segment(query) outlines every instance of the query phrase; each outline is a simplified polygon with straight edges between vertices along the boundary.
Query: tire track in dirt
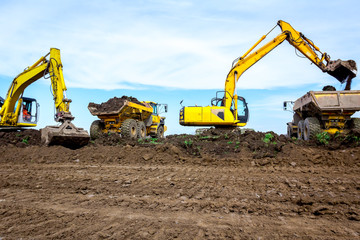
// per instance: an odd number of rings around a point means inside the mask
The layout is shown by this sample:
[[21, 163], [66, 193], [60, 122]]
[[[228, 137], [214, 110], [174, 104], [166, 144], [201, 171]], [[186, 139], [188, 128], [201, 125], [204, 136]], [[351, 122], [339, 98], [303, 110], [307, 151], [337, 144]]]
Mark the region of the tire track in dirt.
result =
[[182, 239], [241, 239], [276, 238], [354, 239], [360, 237], [360, 163], [360, 147], [333, 150], [290, 142], [280, 147], [268, 147], [260, 140], [256, 142], [257, 146], [237, 145], [236, 140], [220, 137], [215, 139], [218, 146], [226, 146], [226, 155], [217, 148], [207, 152], [206, 141], [195, 142], [191, 149], [183, 144], [185, 138], [175, 137], [172, 141], [153, 145], [141, 145], [134, 143], [112, 146], [90, 146], [75, 150], [58, 147], [31, 146], [23, 148], [11, 146], [0, 146], [0, 238], [65, 238], [78, 239], [89, 238]]

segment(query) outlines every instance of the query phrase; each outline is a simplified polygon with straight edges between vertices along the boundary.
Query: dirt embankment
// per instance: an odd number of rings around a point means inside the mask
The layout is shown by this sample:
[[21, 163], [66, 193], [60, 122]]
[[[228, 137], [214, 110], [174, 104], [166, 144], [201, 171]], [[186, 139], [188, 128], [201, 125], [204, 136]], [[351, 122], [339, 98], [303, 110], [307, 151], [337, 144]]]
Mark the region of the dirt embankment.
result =
[[[36, 133], [27, 138], [28, 144], [22, 142], [26, 135], [15, 134], [0, 137], [0, 239], [36, 238], [69, 239], [99, 238], [114, 239], [307, 239], [360, 239], [360, 149], [358, 134], [350, 137], [338, 136], [325, 142], [307, 142], [292, 140], [272, 133], [225, 131], [211, 129], [199, 135], [172, 135], [164, 139], [148, 139], [136, 141], [125, 140], [114, 134], [106, 134], [82, 148], [74, 150], [60, 146], [44, 147], [35, 142], [41, 137]], [[21, 147], [16, 146], [21, 142]]]

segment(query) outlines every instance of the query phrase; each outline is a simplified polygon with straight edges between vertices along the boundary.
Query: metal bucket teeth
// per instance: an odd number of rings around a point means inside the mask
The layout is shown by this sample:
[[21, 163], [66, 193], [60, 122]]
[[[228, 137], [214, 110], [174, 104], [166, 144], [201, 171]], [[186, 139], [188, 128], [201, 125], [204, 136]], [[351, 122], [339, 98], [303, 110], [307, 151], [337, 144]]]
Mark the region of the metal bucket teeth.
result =
[[42, 129], [41, 130], [41, 139], [43, 144], [48, 145], [60, 145], [71, 148], [79, 148], [89, 143], [90, 137], [87, 131], [77, 127], [69, 121], [66, 121], [59, 126], [48, 126]]

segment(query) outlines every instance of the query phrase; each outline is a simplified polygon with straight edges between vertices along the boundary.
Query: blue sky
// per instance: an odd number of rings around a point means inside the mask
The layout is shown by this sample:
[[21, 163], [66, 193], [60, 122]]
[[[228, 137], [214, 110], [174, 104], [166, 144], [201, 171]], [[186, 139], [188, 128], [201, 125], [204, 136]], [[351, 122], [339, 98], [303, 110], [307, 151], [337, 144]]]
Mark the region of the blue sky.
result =
[[[51, 47], [60, 48], [64, 68], [64, 77], [68, 88], [67, 96], [73, 100], [70, 110], [76, 118], [75, 124], [88, 130], [92, 121], [96, 119], [87, 110], [87, 102], [101, 103], [114, 96], [130, 95], [142, 100], [149, 100], [169, 104], [169, 111], [167, 117], [168, 134], [185, 133], [194, 133], [194, 127], [183, 127], [178, 124], [179, 102], [184, 99], [183, 105], [208, 105], [216, 92], [223, 89], [226, 76], [234, 59], [244, 54], [260, 37], [268, 32], [280, 19], [288, 22], [297, 30], [303, 33], [315, 43], [323, 52], [327, 52], [335, 60], [339, 58], [345, 60], [352, 59], [359, 62], [360, 52], [358, 45], [360, 41], [360, 18], [358, 13], [360, 2], [354, 0], [305, 1], [301, 2], [273, 0], [265, 1], [252, 0], [240, 1], [112, 1], [63, 1], [55, 3], [51, 1], [14, 1], [0, 0], [0, 26], [2, 30], [0, 49], [0, 96], [4, 97], [12, 79], [18, 74], [48, 52]], [[278, 133], [286, 133], [286, 122], [291, 121], [292, 113], [282, 111], [282, 101], [287, 100], [294, 100], [311, 90], [320, 90], [325, 85], [333, 85], [338, 89], [344, 88], [335, 79], [323, 73], [307, 59], [297, 57], [293, 47], [285, 42], [244, 73], [237, 84], [237, 94], [246, 98], [250, 109], [250, 120], [247, 126], [259, 131], [267, 131], [272, 130]], [[49, 125], [54, 125], [53, 116], [54, 109], [48, 80], [42, 79], [26, 89], [25, 96], [37, 98], [41, 106], [39, 128]], [[281, 32], [277, 27], [267, 38], [265, 42], [269, 41]], [[358, 77], [353, 80], [353, 89], [360, 89]]]

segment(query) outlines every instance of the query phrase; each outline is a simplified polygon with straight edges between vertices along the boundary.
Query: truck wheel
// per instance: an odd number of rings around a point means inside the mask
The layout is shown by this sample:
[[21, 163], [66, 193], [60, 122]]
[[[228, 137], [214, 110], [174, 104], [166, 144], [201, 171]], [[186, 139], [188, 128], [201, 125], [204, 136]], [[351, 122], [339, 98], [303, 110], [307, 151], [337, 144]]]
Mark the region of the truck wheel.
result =
[[352, 125], [351, 129], [357, 131], [359, 131], [360, 133], [360, 118], [353, 118], [351, 119]]
[[136, 139], [138, 135], [138, 131], [137, 130], [138, 128], [136, 120], [132, 119], [126, 119], [122, 124], [121, 129], [121, 133], [123, 137], [132, 139]]
[[141, 139], [146, 137], [146, 132], [147, 134], [145, 123], [143, 121], [139, 121], [137, 122], [138, 132], [138, 138]]
[[309, 117], [305, 119], [304, 124], [304, 130], [303, 132], [304, 140], [307, 140], [305, 141], [316, 139], [316, 135], [321, 132], [320, 124], [319, 120], [315, 117]]
[[102, 133], [103, 128], [104, 130], [104, 125], [100, 120], [96, 120], [94, 121], [93, 121], [90, 127], [90, 135], [91, 139], [97, 139]]
[[157, 138], [164, 138], [164, 127], [161, 125], [160, 125], [157, 130], [157, 136], [156, 134]]
[[303, 140], [304, 138], [303, 139], [304, 125], [304, 120], [300, 120], [298, 123], [297, 136], [299, 140]]
[[287, 127], [287, 137], [290, 138], [292, 137], [292, 131], [290, 126], [288, 124]]
[[293, 127], [293, 123], [289, 122], [288, 124], [287, 122], [287, 137], [289, 138], [296, 137], [296, 131], [294, 134]]

